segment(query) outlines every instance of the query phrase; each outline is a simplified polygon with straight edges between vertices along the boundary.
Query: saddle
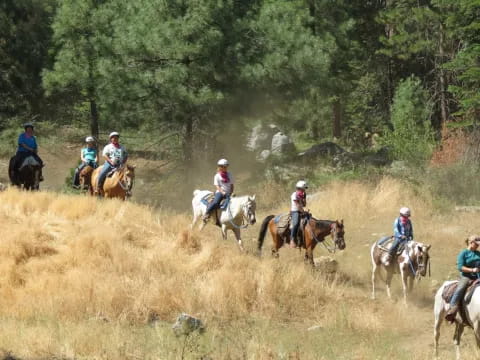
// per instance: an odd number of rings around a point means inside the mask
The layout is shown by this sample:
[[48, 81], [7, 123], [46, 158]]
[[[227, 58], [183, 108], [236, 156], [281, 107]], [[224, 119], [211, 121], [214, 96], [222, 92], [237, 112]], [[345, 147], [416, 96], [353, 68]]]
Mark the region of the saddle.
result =
[[[387, 236], [380, 239], [377, 244], [378, 248], [383, 252], [389, 252], [389, 251], [393, 244], [394, 240], [394, 236]], [[403, 241], [405, 242], [401, 242], [397, 249], [395, 256], [396, 255], [397, 256], [401, 254], [405, 248], [407, 241]]]
[[[458, 304], [458, 311], [462, 319], [463, 323], [470, 326], [470, 324], [466, 315], [464, 307], [469, 304], [472, 298], [474, 291], [480, 284], [480, 279], [470, 281], [464, 295]], [[444, 287], [442, 294], [442, 298], [446, 303], [450, 303], [451, 299], [457, 288], [458, 280]]]
[[[213, 193], [210, 193], [206, 195], [200, 200], [201, 202], [202, 203], [208, 207], [209, 204], [213, 201], [214, 195]], [[230, 200], [230, 196], [226, 196], [221, 202], [218, 208], [222, 210], [228, 209], [226, 208], [228, 207]]]
[[[217, 209], [216, 208], [214, 212], [215, 214], [215, 224], [220, 227], [221, 227], [220, 218], [220, 212], [225, 210], [227, 209], [230, 202], [230, 196], [226, 196], [220, 203]], [[208, 207], [211, 202], [212, 202], [214, 197], [214, 193], [210, 193], [206, 195], [199, 201]]]
[[[276, 216], [273, 220], [277, 228], [277, 234], [285, 240], [290, 241], [291, 220], [291, 216], [290, 212], [285, 214], [281, 214]], [[297, 235], [297, 244], [302, 247], [304, 243], [304, 230], [307, 223], [311, 215], [311, 214], [307, 212], [302, 215], [300, 220], [300, 224]]]

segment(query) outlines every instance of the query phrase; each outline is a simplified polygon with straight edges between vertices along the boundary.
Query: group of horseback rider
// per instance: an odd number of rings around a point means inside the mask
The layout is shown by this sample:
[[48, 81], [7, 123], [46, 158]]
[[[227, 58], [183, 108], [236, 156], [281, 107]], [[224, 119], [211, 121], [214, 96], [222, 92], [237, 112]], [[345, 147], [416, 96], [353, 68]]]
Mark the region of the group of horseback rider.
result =
[[[96, 188], [96, 194], [102, 195], [103, 185], [108, 174], [114, 170], [125, 164], [128, 158], [128, 154], [124, 146], [119, 143], [119, 132], [112, 132], [109, 136], [109, 143], [104, 148], [102, 154], [105, 161], [98, 177]], [[42, 169], [44, 164], [38, 153], [38, 147], [34, 133], [34, 126], [31, 122], [24, 125], [24, 132], [18, 136], [18, 147], [15, 155], [12, 159], [12, 177], [15, 181], [18, 176], [18, 171], [27, 157], [32, 156], [39, 164]], [[75, 170], [72, 184], [74, 188], [78, 188], [79, 184], [79, 175], [83, 168], [90, 166], [94, 169], [98, 167], [98, 156], [95, 139], [91, 136], [87, 136], [85, 140], [86, 145], [81, 150], [80, 155], [81, 163]], [[40, 172], [40, 181], [44, 180], [42, 172]]]
[[[100, 171], [95, 189], [95, 194], [101, 196], [103, 195], [103, 185], [108, 174], [126, 163], [128, 158], [128, 154], [124, 146], [120, 144], [119, 139], [120, 136], [118, 132], [112, 132], [109, 136], [109, 143], [103, 148], [102, 155], [105, 161]], [[94, 169], [98, 167], [98, 154], [95, 145], [95, 140], [92, 136], [88, 136], [85, 140], [86, 146], [81, 149], [81, 164], [75, 169], [73, 181], [73, 187], [78, 188], [79, 184], [79, 175], [83, 168], [90, 166]]]
[[[453, 322], [461, 300], [469, 284], [480, 277], [480, 253], [478, 249], [480, 245], [480, 236], [472, 235], [467, 240], [467, 248], [462, 250], [457, 257], [457, 267], [460, 273], [458, 285], [450, 301], [450, 308], [447, 313], [446, 319]], [[98, 195], [102, 194], [103, 184], [108, 174], [125, 163], [129, 156], [124, 146], [120, 145], [118, 132], [112, 132], [109, 136], [109, 143], [103, 148], [102, 155], [105, 161], [99, 175], [95, 190]], [[227, 159], [220, 159], [217, 163], [217, 172], [214, 177], [213, 183], [216, 189], [213, 200], [209, 203], [202, 221], [207, 222], [214, 210], [219, 207], [222, 201], [229, 198], [234, 193], [234, 182], [232, 174], [228, 171], [229, 163]], [[290, 213], [291, 220], [290, 229], [290, 247], [295, 248], [299, 245], [297, 237], [303, 218], [308, 216], [308, 212], [305, 212], [307, 183], [303, 179], [296, 183], [295, 190], [290, 197], [291, 202]], [[26, 158], [32, 156], [43, 168], [44, 164], [38, 153], [38, 147], [34, 133], [34, 125], [27, 122], [24, 126], [24, 132], [18, 136], [18, 146], [16, 154], [12, 161], [13, 178], [17, 176], [18, 170]], [[413, 239], [413, 227], [410, 219], [411, 213], [409, 207], [401, 207], [399, 216], [395, 220], [393, 225], [394, 239], [383, 264], [389, 266], [393, 261], [399, 246]], [[75, 170], [73, 181], [73, 186], [78, 188], [79, 176], [82, 169], [87, 166], [98, 168], [98, 154], [93, 136], [88, 136], [85, 140], [86, 146], [81, 149], [80, 157], [81, 163]], [[43, 181], [43, 176], [40, 172], [40, 181]]]

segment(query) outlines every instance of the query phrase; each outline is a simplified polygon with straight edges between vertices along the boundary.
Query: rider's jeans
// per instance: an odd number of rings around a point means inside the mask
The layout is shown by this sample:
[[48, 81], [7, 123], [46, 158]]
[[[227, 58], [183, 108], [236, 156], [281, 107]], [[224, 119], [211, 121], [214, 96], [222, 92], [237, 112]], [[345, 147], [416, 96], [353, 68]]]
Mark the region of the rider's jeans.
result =
[[471, 279], [467, 277], [463, 276], [460, 277], [457, 287], [451, 299], [450, 304], [452, 306], [456, 305], [464, 294], [469, 282], [471, 281]]
[[99, 190], [103, 188], [103, 186], [106, 177], [109, 172], [115, 168], [112, 166], [107, 162], [105, 162], [101, 170], [98, 178], [97, 187]]
[[398, 248], [401, 243], [407, 241], [407, 239], [403, 239], [396, 237], [390, 249], [389, 248], [389, 253], [392, 257], [395, 256], [396, 252]]
[[224, 197], [224, 196], [221, 192], [217, 191], [214, 196], [214, 198], [212, 202], [208, 205], [206, 212], [206, 214], [210, 214], [210, 212], [218, 206]]
[[298, 211], [291, 211], [291, 240], [295, 241], [298, 231], [300, 224], [300, 212]]

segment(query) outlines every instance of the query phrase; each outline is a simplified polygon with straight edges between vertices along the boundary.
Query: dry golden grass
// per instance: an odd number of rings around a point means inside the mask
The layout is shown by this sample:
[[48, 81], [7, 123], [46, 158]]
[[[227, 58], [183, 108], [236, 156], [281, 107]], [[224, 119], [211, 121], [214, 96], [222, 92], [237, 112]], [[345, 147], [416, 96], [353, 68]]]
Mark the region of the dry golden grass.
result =
[[[438, 283], [450, 276], [455, 277], [455, 256], [463, 245], [463, 238], [479, 226], [480, 222], [474, 214], [436, 214], [426, 194], [417, 194], [405, 185], [391, 178], [385, 178], [376, 187], [358, 182], [332, 184], [319, 192], [308, 205], [316, 217], [326, 219], [345, 219], [347, 250], [335, 254], [341, 270], [337, 279], [329, 280], [302, 263], [303, 253], [282, 248], [279, 261], [268, 257], [271, 240], [266, 238], [263, 258], [255, 256], [257, 225], [242, 232], [247, 248], [247, 253], [240, 253], [230, 233], [228, 242], [222, 242], [218, 228], [209, 225], [202, 233], [189, 231], [189, 215], [172, 215], [135, 204], [42, 192], [29, 194], [11, 190], [0, 193], [0, 227], [3, 231], [0, 246], [0, 349], [22, 359], [57, 358], [140, 359], [176, 359], [180, 357], [197, 359], [206, 354], [214, 359], [384, 359], [425, 359], [431, 355], [432, 309], [432, 279]], [[370, 272], [369, 245], [383, 234], [389, 234], [399, 207], [405, 205], [412, 207], [415, 233], [418, 240], [432, 244], [432, 278], [420, 283], [407, 309], [398, 301], [388, 302], [380, 284], [378, 301], [370, 301]], [[171, 334], [170, 325], [181, 311], [196, 315], [207, 323], [207, 333], [186, 343]], [[444, 328], [442, 351], [451, 355], [449, 340], [452, 331]], [[288, 211], [288, 197], [281, 208], [271, 209], [268, 214]], [[394, 296], [400, 300], [399, 279], [395, 277]], [[467, 335], [467, 349], [472, 347], [472, 339]], [[319, 246], [315, 253], [325, 255], [325, 250]], [[311, 326], [320, 326], [317, 330], [307, 331]], [[259, 222], [265, 214], [257, 214]]]

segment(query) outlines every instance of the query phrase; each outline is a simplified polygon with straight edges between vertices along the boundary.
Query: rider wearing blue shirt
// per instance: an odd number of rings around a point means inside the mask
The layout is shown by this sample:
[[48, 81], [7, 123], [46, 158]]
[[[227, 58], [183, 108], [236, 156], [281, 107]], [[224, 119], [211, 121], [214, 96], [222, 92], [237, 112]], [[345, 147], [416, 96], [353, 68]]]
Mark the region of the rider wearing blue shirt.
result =
[[461, 275], [456, 289], [450, 301], [450, 308], [445, 316], [446, 320], [453, 322], [455, 319], [458, 309], [458, 305], [464, 294], [471, 280], [475, 280], [479, 277], [480, 267], [480, 253], [478, 250], [480, 243], [480, 236], [476, 235], [472, 235], [467, 240], [467, 248], [462, 250], [457, 257], [457, 268]]
[[[43, 168], [43, 163], [42, 159], [37, 155], [38, 147], [35, 136], [33, 135], [34, 131], [34, 125], [31, 123], [25, 123], [24, 126], [25, 132], [19, 135], [18, 140], [18, 146], [13, 165], [14, 172], [17, 172], [23, 162], [27, 157], [32, 156]], [[40, 181], [43, 181], [42, 171], [40, 169]]]
[[388, 266], [395, 255], [397, 250], [401, 243], [411, 240], [413, 240], [413, 228], [410, 218], [409, 220], [411, 214], [410, 209], [406, 207], [402, 207], [400, 210], [400, 216], [394, 220], [394, 241], [390, 249], [389, 248], [389, 253], [385, 262], [385, 265]]

